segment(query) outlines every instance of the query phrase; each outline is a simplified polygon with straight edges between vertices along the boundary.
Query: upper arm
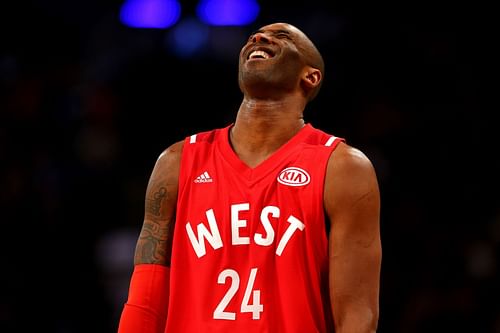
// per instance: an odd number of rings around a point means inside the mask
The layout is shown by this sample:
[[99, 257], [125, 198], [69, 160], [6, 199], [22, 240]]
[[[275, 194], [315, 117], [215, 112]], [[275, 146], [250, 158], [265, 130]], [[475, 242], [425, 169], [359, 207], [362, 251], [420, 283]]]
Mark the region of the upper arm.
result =
[[325, 207], [331, 222], [331, 228], [329, 238], [330, 276], [330, 294], [335, 324], [338, 333], [344, 330], [351, 332], [375, 332], [378, 319], [378, 306], [381, 260], [382, 253], [380, 235], [380, 196], [376, 173], [370, 160], [360, 151], [345, 144], [341, 144], [330, 158], [325, 185]]
[[145, 199], [144, 220], [135, 251], [134, 264], [161, 264], [170, 266], [171, 247], [178, 191], [178, 183], [180, 162], [183, 142], [181, 141], [172, 145], [160, 154], [156, 162], [149, 179], [146, 191]]

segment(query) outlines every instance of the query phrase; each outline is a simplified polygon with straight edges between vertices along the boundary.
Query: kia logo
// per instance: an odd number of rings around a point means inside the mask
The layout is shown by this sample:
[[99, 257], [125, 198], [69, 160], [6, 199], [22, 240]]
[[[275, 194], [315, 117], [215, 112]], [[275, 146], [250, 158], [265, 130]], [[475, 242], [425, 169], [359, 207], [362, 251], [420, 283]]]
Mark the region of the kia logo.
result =
[[281, 171], [281, 172], [277, 178], [278, 182], [284, 185], [291, 186], [302, 186], [307, 185], [310, 181], [310, 177], [308, 173], [304, 170], [300, 168], [296, 167], [288, 167]]

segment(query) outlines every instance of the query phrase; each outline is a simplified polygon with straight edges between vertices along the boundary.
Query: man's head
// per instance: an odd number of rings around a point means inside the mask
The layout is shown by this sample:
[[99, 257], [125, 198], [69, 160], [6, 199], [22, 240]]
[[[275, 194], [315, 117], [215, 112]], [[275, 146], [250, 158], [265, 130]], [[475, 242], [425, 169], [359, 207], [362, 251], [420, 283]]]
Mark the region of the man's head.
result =
[[324, 68], [323, 58], [311, 40], [300, 30], [294, 26], [286, 23], [274, 23], [261, 28], [251, 35], [240, 52], [239, 67], [239, 85], [243, 92], [252, 94], [258, 97], [266, 98], [268, 94], [276, 95], [289, 93], [300, 87], [308, 101], [312, 100], [317, 95], [322, 83]]

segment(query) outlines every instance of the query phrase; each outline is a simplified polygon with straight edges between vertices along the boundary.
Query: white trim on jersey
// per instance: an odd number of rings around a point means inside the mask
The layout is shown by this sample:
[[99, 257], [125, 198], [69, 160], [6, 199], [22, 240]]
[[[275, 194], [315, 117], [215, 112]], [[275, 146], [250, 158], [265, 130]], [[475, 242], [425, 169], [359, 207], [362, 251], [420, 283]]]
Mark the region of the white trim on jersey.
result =
[[196, 142], [197, 134], [194, 134], [190, 136], [190, 144], [192, 144]]
[[333, 143], [337, 138], [336, 136], [331, 136], [327, 141], [325, 144], [325, 146], [331, 146]]

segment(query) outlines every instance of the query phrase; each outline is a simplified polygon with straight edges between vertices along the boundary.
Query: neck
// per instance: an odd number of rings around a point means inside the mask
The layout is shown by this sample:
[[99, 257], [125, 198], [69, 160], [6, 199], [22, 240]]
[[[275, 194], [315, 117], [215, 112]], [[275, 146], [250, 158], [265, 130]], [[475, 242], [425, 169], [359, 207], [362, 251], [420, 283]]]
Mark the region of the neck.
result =
[[248, 165], [252, 167], [257, 165], [267, 158], [295, 135], [304, 125], [303, 112], [305, 105], [303, 101], [291, 98], [287, 100], [260, 100], [250, 99], [245, 97], [240, 106], [234, 125], [231, 130], [230, 135], [230, 142], [237, 155]]

